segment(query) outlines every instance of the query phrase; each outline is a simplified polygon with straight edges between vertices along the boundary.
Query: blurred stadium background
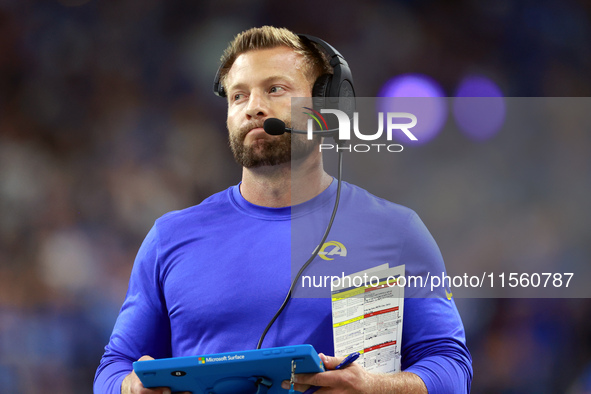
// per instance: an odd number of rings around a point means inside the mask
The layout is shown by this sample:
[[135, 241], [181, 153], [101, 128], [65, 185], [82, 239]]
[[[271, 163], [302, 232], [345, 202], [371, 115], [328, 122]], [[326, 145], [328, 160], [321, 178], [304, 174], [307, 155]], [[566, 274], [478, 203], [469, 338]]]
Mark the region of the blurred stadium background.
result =
[[[310, 1], [287, 2], [234, 0], [198, 1], [0, 0], [0, 393], [90, 393], [94, 374], [124, 296], [135, 253], [154, 220], [165, 212], [190, 206], [238, 181], [241, 175], [226, 146], [225, 102], [212, 95], [211, 85], [221, 51], [237, 32], [267, 23], [319, 36], [341, 50], [353, 70], [358, 97], [388, 94], [393, 78], [418, 76], [432, 82], [441, 96], [470, 95], [462, 90], [464, 81], [479, 77], [506, 97], [588, 97], [591, 92], [591, 6], [587, 1], [529, 0], [483, 2], [468, 0], [439, 2], [426, 0]], [[430, 228], [448, 264], [484, 261], [492, 264], [546, 261], [550, 266], [588, 269], [590, 262], [591, 143], [588, 122], [583, 129], [564, 128], [540, 134], [528, 129], [514, 136], [493, 135], [479, 140], [444, 133], [405, 155], [403, 167], [392, 170], [398, 183], [396, 201], [415, 209]], [[589, 299], [456, 299], [466, 326], [468, 344], [474, 359], [473, 393], [591, 393], [591, 303]], [[506, 157], [523, 166], [516, 168], [503, 168]]]

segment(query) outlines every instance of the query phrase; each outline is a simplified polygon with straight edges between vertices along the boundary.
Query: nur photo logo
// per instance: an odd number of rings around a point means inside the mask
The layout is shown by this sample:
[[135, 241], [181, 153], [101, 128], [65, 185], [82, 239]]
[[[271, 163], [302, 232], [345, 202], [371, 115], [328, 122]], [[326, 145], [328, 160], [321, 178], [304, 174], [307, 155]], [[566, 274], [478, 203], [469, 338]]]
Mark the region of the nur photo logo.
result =
[[[315, 123], [321, 130], [329, 130], [328, 124], [322, 114], [331, 114], [337, 117], [338, 125], [338, 140], [343, 141], [350, 141], [352, 137], [352, 130], [355, 137], [363, 141], [377, 141], [386, 133], [386, 141], [392, 141], [394, 133], [401, 133], [407, 138], [412, 141], [417, 141], [416, 136], [409, 130], [417, 125], [417, 118], [414, 114], [406, 112], [378, 112], [378, 127], [377, 131], [371, 133], [361, 132], [359, 125], [359, 112], [353, 112], [353, 123], [351, 126], [351, 120], [347, 114], [343, 111], [335, 109], [321, 109], [320, 112], [308, 107], [302, 107], [310, 112], [303, 112], [310, 117], [307, 122], [307, 139], [312, 140], [315, 127]], [[402, 152], [403, 146], [399, 144], [373, 143], [369, 144], [365, 143], [355, 144], [343, 146], [337, 144], [321, 143], [319, 149], [320, 151], [332, 149], [338, 151], [345, 150], [351, 152], [363, 152], [375, 151]]]

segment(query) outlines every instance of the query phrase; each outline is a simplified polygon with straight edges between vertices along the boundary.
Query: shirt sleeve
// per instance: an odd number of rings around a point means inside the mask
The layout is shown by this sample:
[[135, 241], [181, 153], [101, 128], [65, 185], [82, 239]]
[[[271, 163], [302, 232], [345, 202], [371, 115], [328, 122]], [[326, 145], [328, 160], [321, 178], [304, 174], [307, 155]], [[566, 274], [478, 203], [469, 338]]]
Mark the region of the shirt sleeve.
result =
[[171, 340], [170, 325], [166, 306], [163, 295], [160, 277], [158, 232], [155, 225], [148, 234], [138, 253], [133, 267], [125, 300], [114, 327], [113, 331], [95, 375], [94, 386], [94, 394], [109, 394], [120, 393], [122, 380], [132, 371], [132, 363], [145, 354], [155, 358], [171, 357]]
[[[425, 288], [413, 298], [405, 298], [402, 341], [402, 369], [416, 374], [425, 382], [429, 393], [469, 393], [473, 374], [471, 356], [466, 345], [464, 327], [453, 299], [448, 299], [443, 291], [427, 293], [423, 290], [430, 290], [425, 282]], [[435, 241], [418, 216], [413, 211], [405, 233], [405, 242], [400, 263], [406, 265], [407, 275], [417, 275], [425, 279], [429, 276], [446, 274], [443, 258]]]

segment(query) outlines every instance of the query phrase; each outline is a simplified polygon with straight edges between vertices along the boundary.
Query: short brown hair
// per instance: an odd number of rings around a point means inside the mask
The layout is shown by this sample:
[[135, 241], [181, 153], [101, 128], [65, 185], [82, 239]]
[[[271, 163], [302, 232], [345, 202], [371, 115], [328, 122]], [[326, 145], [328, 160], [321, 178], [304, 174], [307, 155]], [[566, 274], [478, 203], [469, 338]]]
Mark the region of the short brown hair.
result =
[[304, 56], [304, 73], [312, 84], [321, 75], [334, 73], [325, 52], [319, 48], [317, 44], [310, 42], [305, 42], [296, 34], [285, 28], [278, 28], [271, 26], [264, 26], [257, 28], [252, 28], [237, 35], [225, 50], [221, 58], [221, 65], [219, 78], [221, 86], [225, 88], [226, 78], [229, 71], [238, 56], [248, 51], [262, 49], [268, 49], [283, 46], [293, 49], [295, 52]]

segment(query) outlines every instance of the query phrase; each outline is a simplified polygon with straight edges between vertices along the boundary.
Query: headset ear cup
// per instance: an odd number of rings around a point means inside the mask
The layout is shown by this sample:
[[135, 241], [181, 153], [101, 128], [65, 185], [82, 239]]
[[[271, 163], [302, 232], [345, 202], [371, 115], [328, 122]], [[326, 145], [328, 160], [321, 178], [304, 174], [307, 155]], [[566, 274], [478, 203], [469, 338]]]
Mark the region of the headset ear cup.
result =
[[331, 74], [324, 74], [317, 78], [317, 79], [313, 87], [312, 92], [312, 96], [315, 97], [326, 97], [326, 93], [328, 90], [328, 86], [330, 83], [332, 76]]
[[323, 108], [327, 108], [325, 100], [327, 94], [329, 90], [329, 86], [332, 79], [332, 74], [324, 74], [317, 78], [312, 89], [313, 104], [315, 109], [319, 111], [319, 110]]
[[351, 83], [347, 80], [343, 80], [339, 89], [338, 109], [346, 113], [350, 119], [353, 119], [354, 114], [355, 110], [355, 94]]

